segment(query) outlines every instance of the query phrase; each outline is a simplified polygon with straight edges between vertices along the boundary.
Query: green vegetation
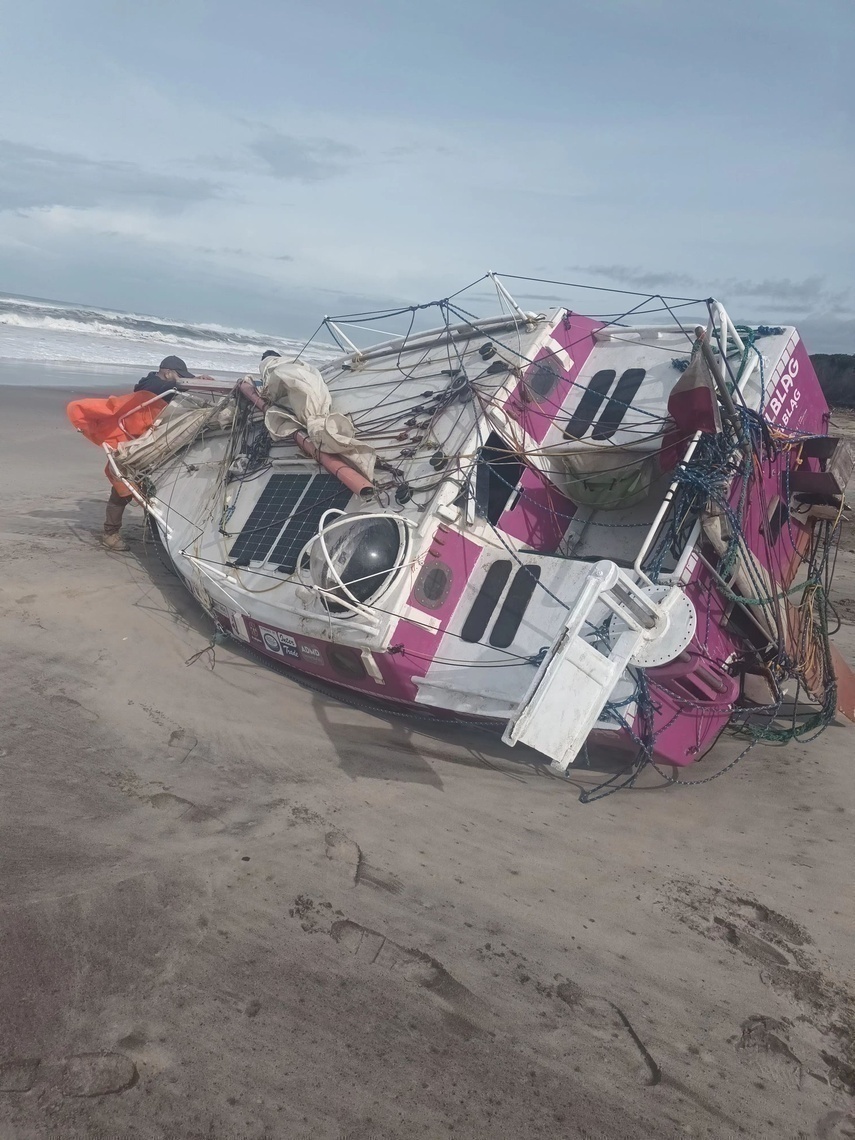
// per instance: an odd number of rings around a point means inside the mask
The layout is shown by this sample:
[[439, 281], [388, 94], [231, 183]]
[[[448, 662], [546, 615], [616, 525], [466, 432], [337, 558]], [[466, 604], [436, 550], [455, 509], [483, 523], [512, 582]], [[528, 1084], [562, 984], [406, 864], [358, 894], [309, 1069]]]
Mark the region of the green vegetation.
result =
[[818, 354], [810, 356], [822, 388], [828, 402], [831, 406], [846, 407], [855, 407], [855, 354]]

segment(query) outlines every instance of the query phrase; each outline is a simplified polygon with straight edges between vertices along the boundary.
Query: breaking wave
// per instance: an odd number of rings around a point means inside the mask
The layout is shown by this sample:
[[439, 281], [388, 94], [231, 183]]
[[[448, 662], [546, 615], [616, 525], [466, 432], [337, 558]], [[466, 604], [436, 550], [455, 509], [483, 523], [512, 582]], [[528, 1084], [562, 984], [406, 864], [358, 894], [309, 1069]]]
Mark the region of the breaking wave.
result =
[[[0, 359], [77, 363], [137, 365], [146, 369], [155, 366], [164, 355], [175, 354], [185, 357], [191, 370], [256, 371], [262, 351], [273, 349], [285, 355], [297, 354], [303, 346], [302, 341], [264, 334], [250, 329], [235, 329], [215, 324], [181, 322], [162, 318], [0, 293]], [[316, 362], [328, 359], [338, 353], [332, 345], [312, 344], [303, 357]]]

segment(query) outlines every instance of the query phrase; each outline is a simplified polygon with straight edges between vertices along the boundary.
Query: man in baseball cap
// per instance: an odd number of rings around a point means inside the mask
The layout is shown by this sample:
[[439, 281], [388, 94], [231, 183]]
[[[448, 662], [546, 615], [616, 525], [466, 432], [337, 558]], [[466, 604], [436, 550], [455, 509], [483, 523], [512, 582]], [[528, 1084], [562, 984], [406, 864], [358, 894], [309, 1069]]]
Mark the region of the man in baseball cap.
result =
[[[139, 381], [134, 388], [135, 392], [145, 391], [157, 396], [161, 396], [165, 393], [175, 390], [183, 390], [184, 386], [180, 384], [178, 380], [194, 378], [194, 374], [189, 371], [184, 360], [177, 356], [171, 354], [162, 360], [157, 371], [153, 371]], [[170, 394], [166, 399], [172, 399]]]
[[[171, 354], [161, 361], [158, 370], [150, 372], [135, 385], [134, 392], [150, 393], [154, 397], [158, 397], [167, 402], [171, 401], [176, 392], [186, 390], [186, 386], [180, 383], [181, 380], [194, 378], [204, 381], [214, 382], [212, 377], [205, 375], [195, 375], [189, 371], [184, 360], [177, 356]], [[101, 540], [106, 549], [113, 552], [126, 551], [128, 547], [120, 533], [124, 511], [130, 500], [128, 491], [114, 483], [107, 505], [104, 530]]]

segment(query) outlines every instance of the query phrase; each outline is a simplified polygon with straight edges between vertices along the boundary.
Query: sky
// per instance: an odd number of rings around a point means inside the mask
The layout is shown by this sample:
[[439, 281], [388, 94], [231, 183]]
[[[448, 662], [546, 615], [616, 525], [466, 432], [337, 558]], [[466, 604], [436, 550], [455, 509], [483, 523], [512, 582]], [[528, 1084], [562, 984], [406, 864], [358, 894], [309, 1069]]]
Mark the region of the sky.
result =
[[[488, 270], [693, 297], [717, 296], [738, 321], [797, 324], [812, 351], [855, 351], [855, 3], [851, 0], [541, 0], [526, 4], [497, 0], [240, 0], [73, 0], [0, 0], [0, 290], [298, 336], [310, 334], [322, 316], [440, 298]], [[604, 302], [557, 290], [580, 310], [601, 311]]]

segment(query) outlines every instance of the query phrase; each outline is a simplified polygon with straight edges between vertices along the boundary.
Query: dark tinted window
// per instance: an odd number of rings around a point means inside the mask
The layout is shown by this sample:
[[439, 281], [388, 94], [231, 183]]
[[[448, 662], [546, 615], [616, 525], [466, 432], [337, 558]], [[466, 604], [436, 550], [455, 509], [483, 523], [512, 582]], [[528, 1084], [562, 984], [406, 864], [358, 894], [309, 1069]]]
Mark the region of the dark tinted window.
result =
[[509, 560], [500, 560], [492, 563], [487, 572], [485, 579], [464, 623], [461, 635], [463, 640], [470, 642], [477, 642], [481, 640], [491, 619], [496, 606], [511, 573], [512, 565]]
[[524, 463], [498, 433], [492, 432], [480, 451], [476, 475], [476, 513], [481, 517], [486, 517], [494, 526], [499, 520], [524, 471]]
[[625, 417], [628, 407], [633, 402], [647, 371], [641, 368], [633, 368], [626, 371], [621, 375], [616, 388], [591, 434], [593, 440], [602, 440], [611, 438]]
[[540, 361], [535, 362], [526, 380], [527, 387], [538, 402], [545, 401], [555, 388], [562, 375], [561, 365], [553, 358], [547, 358]]
[[513, 643], [540, 576], [540, 566], [524, 566], [517, 570], [490, 636], [489, 641], [490, 645], [500, 648], [507, 648]]
[[581, 438], [586, 434], [611, 387], [617, 373], [613, 369], [599, 371], [593, 376], [584, 392], [575, 412], [564, 429], [564, 435], [568, 438]]

